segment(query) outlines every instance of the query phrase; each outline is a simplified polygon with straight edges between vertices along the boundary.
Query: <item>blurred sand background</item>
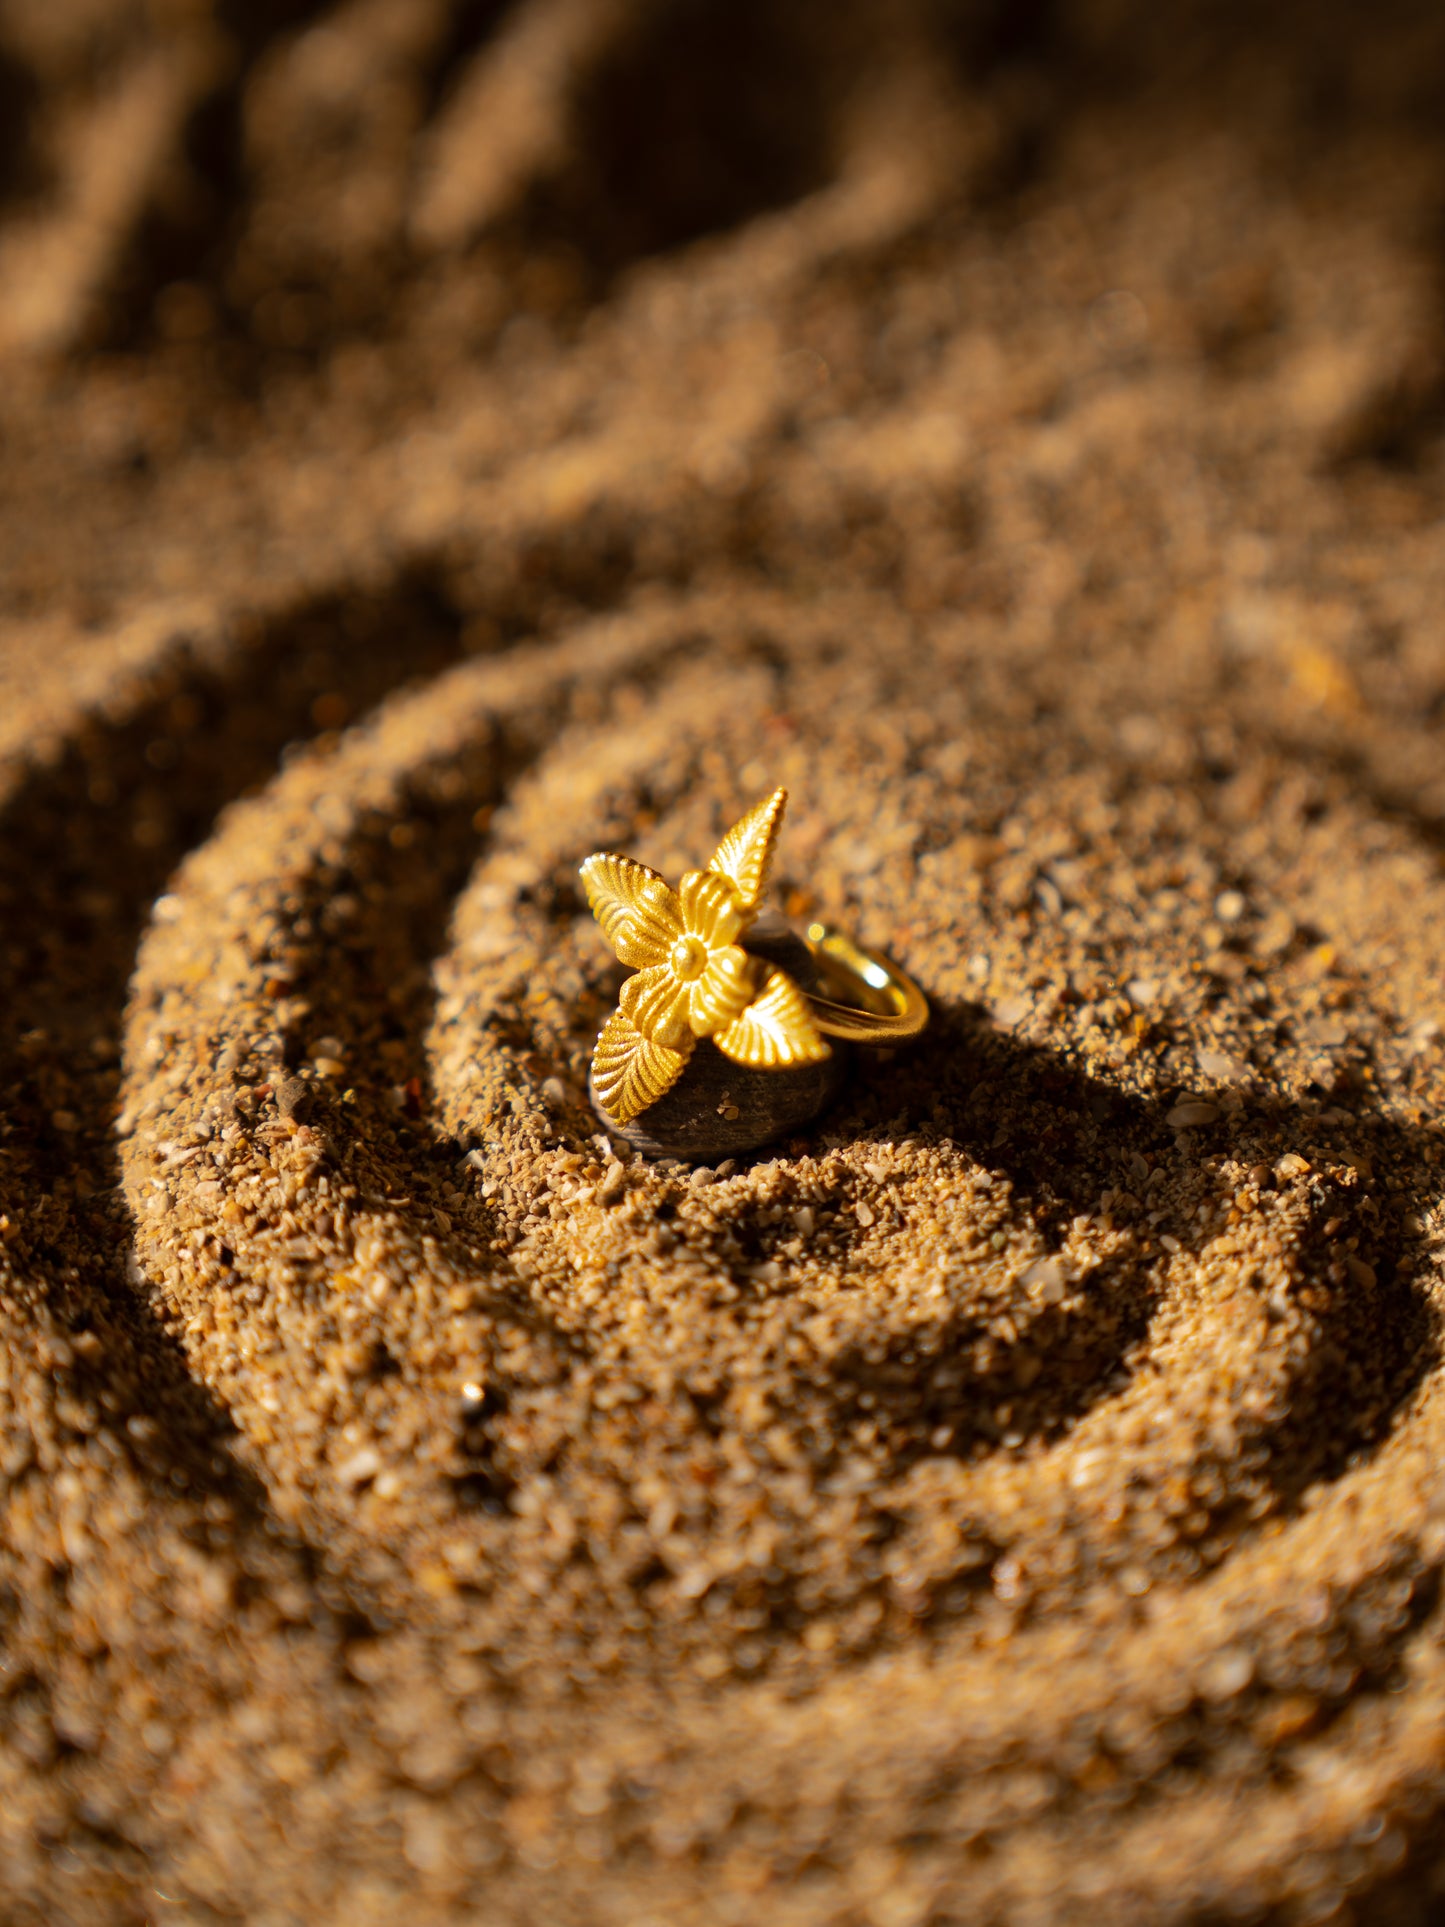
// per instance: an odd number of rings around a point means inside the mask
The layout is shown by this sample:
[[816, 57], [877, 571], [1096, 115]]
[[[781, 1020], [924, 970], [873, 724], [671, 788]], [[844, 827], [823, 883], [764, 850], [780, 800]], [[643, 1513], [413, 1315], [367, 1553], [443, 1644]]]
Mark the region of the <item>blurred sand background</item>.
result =
[[[578, 1927], [953, 1927], [956, 1922], [1429, 1922], [1445, 1917], [1445, 1385], [1440, 1364], [1445, 856], [1445, 17], [1437, 7], [1046, 0], [0, 0], [0, 1916], [8, 1923], [576, 1923]], [[816, 1127], [732, 1166], [645, 1165], [595, 1134], [585, 1065], [618, 978], [575, 885], [588, 851], [621, 848], [675, 876], [774, 783], [791, 789], [776, 896], [894, 952], [935, 1000], [925, 1046], [863, 1064]]]

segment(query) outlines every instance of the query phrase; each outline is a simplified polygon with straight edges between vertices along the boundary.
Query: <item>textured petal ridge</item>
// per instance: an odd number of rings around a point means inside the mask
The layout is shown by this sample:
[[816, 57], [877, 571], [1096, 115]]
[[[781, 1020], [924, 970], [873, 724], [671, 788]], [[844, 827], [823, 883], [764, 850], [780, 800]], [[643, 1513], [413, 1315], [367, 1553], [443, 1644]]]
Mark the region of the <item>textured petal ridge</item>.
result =
[[681, 1075], [691, 1053], [693, 1041], [689, 1035], [685, 1050], [675, 1050], [655, 1043], [643, 1036], [620, 1010], [612, 1014], [599, 1037], [593, 1056], [592, 1072], [595, 1091], [605, 1110], [620, 1123], [628, 1123], [668, 1091]]
[[591, 910], [620, 961], [635, 967], [660, 964], [682, 929], [682, 913], [676, 897], [660, 874], [629, 858], [605, 853], [591, 856], [581, 865], [580, 872]]
[[711, 860], [710, 869], [729, 878], [735, 887], [739, 901], [745, 911], [755, 911], [765, 887], [787, 799], [787, 790], [781, 787], [749, 811], [728, 831]]
[[713, 1038], [718, 1049], [734, 1061], [753, 1068], [782, 1068], [821, 1061], [830, 1055], [830, 1047], [815, 1028], [802, 992], [783, 970], [771, 969], [760, 995], [733, 1023]]
[[688, 933], [697, 936], [712, 949], [732, 944], [752, 917], [742, 911], [734, 883], [713, 869], [688, 872], [681, 880], [679, 895], [683, 924]]
[[703, 976], [690, 989], [690, 1028], [699, 1037], [711, 1036], [733, 1023], [754, 997], [757, 978], [756, 966], [740, 946], [729, 945], [713, 952]]
[[690, 1038], [694, 1027], [690, 1024], [691, 987], [681, 982], [667, 964], [642, 969], [623, 984], [619, 999], [621, 1011], [641, 1034], [659, 1044], [680, 1048], [683, 1038]]

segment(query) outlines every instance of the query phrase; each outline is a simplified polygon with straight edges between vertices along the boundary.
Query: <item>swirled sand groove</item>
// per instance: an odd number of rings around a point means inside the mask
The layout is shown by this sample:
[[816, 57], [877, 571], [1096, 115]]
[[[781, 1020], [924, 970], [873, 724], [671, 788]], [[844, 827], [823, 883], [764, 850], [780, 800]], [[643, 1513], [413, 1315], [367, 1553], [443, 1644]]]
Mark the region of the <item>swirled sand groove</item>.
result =
[[[129, 7], [13, 8], [0, 23], [0, 269], [22, 293], [0, 319], [0, 1546], [0, 1883], [15, 1921], [942, 1927], [968, 1922], [1428, 1921], [1439, 1900], [1445, 1543], [1441, 774], [1439, 264], [1425, 240], [1441, 177], [1438, 23], [1152, 10], [915, 7], [347, 4], [189, 11], [162, 34]], [[896, 955], [933, 1001], [929, 1037], [897, 1056], [863, 1054], [813, 1127], [717, 1169], [629, 1158], [585, 1106], [587, 1059], [619, 978], [578, 893], [577, 862], [610, 847], [677, 875], [777, 783], [791, 792], [773, 895]]]
[[[1434, 1209], [1429, 1123], [1301, 1100], [1287, 1061], [1247, 1068], [1263, 981], [1218, 953], [1209, 1032], [1239, 1055], [1190, 1042], [1190, 913], [1152, 937], [1105, 880], [1145, 874], [1174, 837], [1223, 862], [1232, 824], [1117, 788], [1055, 737], [1050, 819], [1073, 824], [1069, 913], [1083, 950], [1129, 931], [1148, 992], [1120, 998], [1129, 1041], [1094, 1064], [1065, 1003], [991, 1031], [977, 1004], [982, 970], [945, 938], [946, 906], [978, 892], [977, 846], [965, 837], [871, 871], [875, 896], [907, 869], [890, 918], [940, 1006], [932, 1048], [872, 1074], [823, 1130], [738, 1174], [624, 1169], [581, 1108], [586, 1052], [607, 998], [607, 967], [572, 880], [589, 828], [667, 868], [734, 806], [770, 718], [789, 717], [769, 764], [802, 790], [826, 743], [834, 807], [792, 825], [821, 887], [847, 863], [864, 819], [885, 848], [892, 834], [866, 779], [878, 670], [840, 676], [839, 636], [857, 604], [792, 622], [786, 657], [765, 648], [777, 601], [742, 591], [707, 608], [708, 660], [679, 649], [681, 609], [614, 621], [551, 652], [470, 665], [285, 774], [183, 869], [145, 946], [132, 998], [122, 1131], [140, 1255], [282, 1512], [377, 1590], [373, 1612], [439, 1638], [462, 1629], [481, 1682], [568, 1655], [578, 1733], [636, 1745], [654, 1724], [637, 1699], [660, 1677], [691, 1711], [668, 1766], [683, 1811], [768, 1764], [771, 1811], [824, 1756], [835, 1802], [885, 1769], [946, 1807], [949, 1833], [1009, 1832], [973, 1889], [1011, 1911], [1038, 1877], [1056, 1897], [1151, 1858], [1164, 1832], [1156, 1797], [1118, 1817], [1117, 1777], [1206, 1779], [1216, 1756], [1269, 1787], [1295, 1753], [1318, 1776], [1352, 1723], [1423, 1663], [1442, 1520], [1420, 1467], [1433, 1453], [1433, 1278], [1406, 1256], [1400, 1215]], [[996, 749], [976, 689], [967, 708], [910, 718], [909, 816], [946, 821], [953, 786], [933, 766], [968, 754], [973, 794], [1028, 813], [1028, 784]], [[1264, 1881], [1284, 1824], [1319, 1837], [1329, 1821], [1295, 1797], [1232, 1823], [1231, 1853]], [[1206, 1801], [1193, 1803], [1148, 1907], [1219, 1878]], [[1397, 836], [1399, 881], [1373, 883], [1374, 928], [1439, 922], [1438, 890]], [[1361, 981], [1347, 1029], [1373, 1047], [1419, 1019]], [[489, 814], [449, 938], [428, 902], [458, 871], [445, 820], [471, 842]], [[1342, 809], [1328, 831], [1336, 872], [1364, 869], [1374, 835]], [[1076, 1768], [1026, 1821], [1017, 1806], [1021, 1760], [1057, 1777], [1061, 1756]], [[1032, 942], [994, 926], [989, 970], [1028, 982]], [[1176, 998], [1184, 1036], [1150, 1051], [1132, 1019]], [[1045, 1850], [1063, 1815], [1101, 1837], [1095, 1859]], [[939, 1749], [896, 1716], [915, 1692]], [[1286, 1571], [1303, 1605], [1281, 1617], [1276, 1585]], [[569, 679], [580, 677], [581, 716], [557, 711]], [[1377, 1797], [1409, 1773], [1407, 1736]], [[725, 799], [698, 820], [709, 768]], [[1067, 1664], [1067, 1707], [1040, 1691]], [[432, 975], [430, 1022], [406, 1012]], [[634, 678], [651, 650], [660, 679], [645, 693]], [[805, 1701], [780, 1729], [781, 1684]]]

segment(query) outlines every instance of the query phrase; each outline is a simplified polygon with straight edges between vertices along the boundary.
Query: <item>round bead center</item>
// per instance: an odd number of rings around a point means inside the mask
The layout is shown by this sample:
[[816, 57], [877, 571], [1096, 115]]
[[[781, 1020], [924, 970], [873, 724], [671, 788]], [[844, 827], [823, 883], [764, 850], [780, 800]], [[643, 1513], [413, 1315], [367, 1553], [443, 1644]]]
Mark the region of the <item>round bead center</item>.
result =
[[702, 975], [707, 965], [709, 953], [706, 945], [697, 936], [685, 935], [677, 940], [671, 950], [669, 961], [672, 972], [681, 982], [692, 982]]

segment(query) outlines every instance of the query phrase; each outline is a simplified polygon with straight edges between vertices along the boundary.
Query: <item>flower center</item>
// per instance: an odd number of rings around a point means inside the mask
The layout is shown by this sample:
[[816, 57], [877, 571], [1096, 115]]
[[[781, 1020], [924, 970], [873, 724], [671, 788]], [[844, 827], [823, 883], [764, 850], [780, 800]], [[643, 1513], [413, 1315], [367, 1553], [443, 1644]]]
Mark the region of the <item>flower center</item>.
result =
[[675, 941], [669, 956], [670, 969], [676, 978], [685, 983], [694, 981], [702, 975], [707, 965], [709, 954], [707, 945], [695, 935], [684, 935]]

